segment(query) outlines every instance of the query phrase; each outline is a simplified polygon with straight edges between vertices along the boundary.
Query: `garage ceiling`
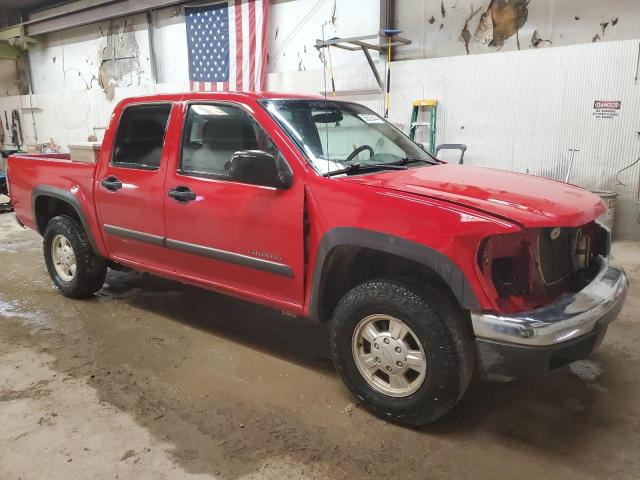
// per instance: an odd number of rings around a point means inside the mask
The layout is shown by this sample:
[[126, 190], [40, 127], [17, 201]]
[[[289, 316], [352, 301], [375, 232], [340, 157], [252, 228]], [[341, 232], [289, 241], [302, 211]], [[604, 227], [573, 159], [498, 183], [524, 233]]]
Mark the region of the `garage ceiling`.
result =
[[66, 3], [64, 0], [21, 0], [17, 6], [15, 0], [0, 0], [0, 10], [17, 11], [21, 13], [28, 13], [40, 9], [55, 5], [57, 4]]
[[0, 0], [0, 29], [18, 24], [22, 21], [27, 18], [28, 15], [36, 11], [44, 9], [64, 3], [68, 3], [68, 0], [21, 0], [17, 3], [16, 0]]

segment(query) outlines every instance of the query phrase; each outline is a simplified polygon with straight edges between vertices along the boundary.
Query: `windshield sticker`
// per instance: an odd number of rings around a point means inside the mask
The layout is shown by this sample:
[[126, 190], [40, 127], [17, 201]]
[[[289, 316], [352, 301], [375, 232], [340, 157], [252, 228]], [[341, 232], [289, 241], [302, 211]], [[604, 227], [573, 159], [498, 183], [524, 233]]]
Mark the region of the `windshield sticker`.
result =
[[369, 124], [378, 123], [384, 123], [384, 121], [380, 118], [375, 115], [371, 114], [358, 114], [358, 118], [359, 117], [365, 122]]

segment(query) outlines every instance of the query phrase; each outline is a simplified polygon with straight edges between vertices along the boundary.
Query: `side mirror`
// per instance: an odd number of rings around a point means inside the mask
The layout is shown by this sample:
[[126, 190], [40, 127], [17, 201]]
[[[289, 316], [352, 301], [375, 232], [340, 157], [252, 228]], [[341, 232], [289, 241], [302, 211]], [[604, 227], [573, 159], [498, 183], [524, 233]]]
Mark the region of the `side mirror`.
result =
[[287, 189], [291, 187], [293, 182], [293, 177], [291, 172], [286, 164], [280, 166], [277, 159], [272, 155], [266, 152], [259, 150], [245, 150], [234, 152], [231, 158], [229, 169], [231, 178], [237, 182], [270, 187], [281, 189]]

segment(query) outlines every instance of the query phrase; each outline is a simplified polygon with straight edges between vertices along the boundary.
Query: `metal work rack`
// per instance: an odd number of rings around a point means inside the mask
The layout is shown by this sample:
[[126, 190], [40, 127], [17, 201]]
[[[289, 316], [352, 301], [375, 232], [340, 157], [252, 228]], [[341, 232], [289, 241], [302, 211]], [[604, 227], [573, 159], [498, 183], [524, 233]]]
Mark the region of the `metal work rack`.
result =
[[[364, 54], [381, 91], [384, 91], [384, 84], [370, 54], [370, 49], [380, 53], [386, 52], [388, 47], [393, 47], [412, 44], [411, 40], [395, 35], [392, 38], [391, 44], [387, 44], [387, 35], [382, 31], [377, 34], [363, 36], [344, 38], [337, 37], [323, 41], [319, 39], [316, 40], [315, 48], [319, 50], [330, 46], [350, 51], [356, 51], [361, 50]], [[375, 44], [368, 41], [379, 38], [380, 44]], [[382, 43], [383, 39], [385, 43]]]

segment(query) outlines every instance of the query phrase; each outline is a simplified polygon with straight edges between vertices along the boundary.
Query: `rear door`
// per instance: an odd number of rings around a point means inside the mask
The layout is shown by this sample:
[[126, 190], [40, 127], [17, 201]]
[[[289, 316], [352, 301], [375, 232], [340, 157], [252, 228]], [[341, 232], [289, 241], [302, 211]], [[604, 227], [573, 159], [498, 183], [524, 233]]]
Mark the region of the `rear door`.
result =
[[121, 113], [109, 162], [102, 161], [97, 173], [96, 206], [108, 251], [114, 259], [164, 270], [172, 270], [172, 265], [163, 244], [165, 235], [163, 204], [164, 200], [164, 183], [167, 166], [167, 154], [163, 149], [166, 130], [169, 124], [172, 102], [128, 105]]
[[[278, 147], [266, 134], [248, 110], [240, 105], [223, 102], [209, 103], [187, 103], [180, 156], [176, 160], [176, 167], [167, 172], [165, 210], [167, 230], [167, 247], [172, 250], [176, 273], [242, 296], [263, 297], [266, 303], [301, 305], [303, 293], [303, 181], [294, 179], [293, 187], [285, 190], [237, 182], [230, 177], [229, 164], [233, 153], [242, 150], [263, 150], [279, 156]], [[184, 196], [171, 192], [185, 192]]]

